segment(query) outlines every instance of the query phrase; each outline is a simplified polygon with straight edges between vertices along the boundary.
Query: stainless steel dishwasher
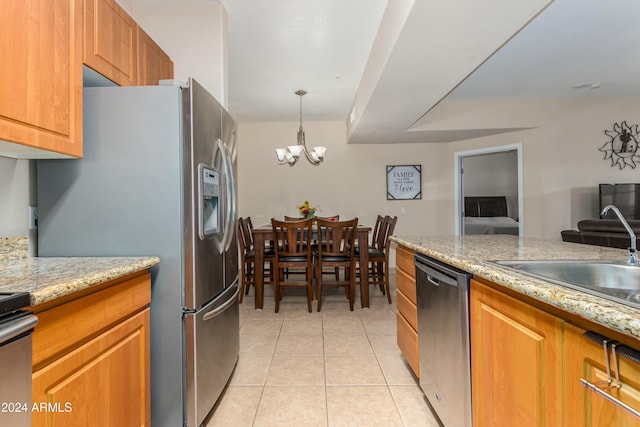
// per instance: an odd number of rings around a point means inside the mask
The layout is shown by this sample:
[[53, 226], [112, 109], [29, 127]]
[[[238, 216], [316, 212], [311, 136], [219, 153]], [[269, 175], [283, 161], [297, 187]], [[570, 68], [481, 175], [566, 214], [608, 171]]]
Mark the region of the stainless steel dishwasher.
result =
[[471, 393], [469, 331], [469, 287], [471, 275], [439, 261], [420, 254], [415, 255], [420, 371], [420, 385], [430, 405], [444, 426], [451, 427], [471, 426]]
[[37, 322], [37, 317], [30, 312], [22, 309], [30, 304], [29, 293], [0, 293], [0, 426], [31, 427], [31, 412], [32, 350], [32, 340], [31, 333]]

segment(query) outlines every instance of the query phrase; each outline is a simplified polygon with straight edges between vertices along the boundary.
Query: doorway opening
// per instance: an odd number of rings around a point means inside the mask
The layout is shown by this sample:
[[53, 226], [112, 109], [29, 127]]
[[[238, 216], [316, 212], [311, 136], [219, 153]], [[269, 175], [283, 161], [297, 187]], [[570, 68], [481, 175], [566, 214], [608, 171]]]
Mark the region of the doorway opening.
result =
[[[522, 162], [522, 145], [520, 143], [502, 146], [485, 148], [454, 153], [455, 220], [455, 235], [476, 234], [512, 234], [522, 236], [524, 229]], [[465, 210], [465, 197], [468, 205]], [[480, 208], [473, 208], [478, 203]]]

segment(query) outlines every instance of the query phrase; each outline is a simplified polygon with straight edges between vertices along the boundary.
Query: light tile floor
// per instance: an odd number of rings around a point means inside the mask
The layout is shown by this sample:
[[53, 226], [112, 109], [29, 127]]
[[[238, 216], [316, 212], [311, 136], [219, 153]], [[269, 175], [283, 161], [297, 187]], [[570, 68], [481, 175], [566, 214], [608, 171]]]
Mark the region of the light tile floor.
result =
[[240, 354], [237, 366], [224, 393], [208, 420], [207, 427], [230, 426], [303, 426], [368, 426], [416, 426], [425, 427], [438, 425], [429, 408], [414, 376], [396, 344], [395, 278], [392, 270], [391, 290], [393, 304], [389, 304], [378, 288], [370, 287], [370, 309], [361, 309], [358, 292], [355, 310], [351, 313], [342, 288], [328, 290], [323, 297], [322, 311], [318, 314], [314, 300], [313, 313], [308, 313], [305, 295], [296, 289], [285, 290], [279, 313], [274, 313], [273, 290], [267, 285], [263, 311], [254, 309], [253, 288], [240, 306]]

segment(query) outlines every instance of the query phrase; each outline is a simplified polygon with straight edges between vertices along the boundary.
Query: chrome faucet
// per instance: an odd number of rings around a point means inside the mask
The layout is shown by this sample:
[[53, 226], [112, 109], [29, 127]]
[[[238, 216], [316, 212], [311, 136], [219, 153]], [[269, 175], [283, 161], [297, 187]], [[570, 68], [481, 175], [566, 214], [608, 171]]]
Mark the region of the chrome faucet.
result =
[[609, 210], [613, 211], [622, 223], [628, 233], [629, 233], [631, 241], [631, 245], [628, 249], [629, 258], [628, 263], [631, 265], [638, 265], [638, 260], [636, 244], [636, 236], [632, 229], [619, 210], [615, 205], [608, 205], [601, 211], [601, 217], [603, 217]]

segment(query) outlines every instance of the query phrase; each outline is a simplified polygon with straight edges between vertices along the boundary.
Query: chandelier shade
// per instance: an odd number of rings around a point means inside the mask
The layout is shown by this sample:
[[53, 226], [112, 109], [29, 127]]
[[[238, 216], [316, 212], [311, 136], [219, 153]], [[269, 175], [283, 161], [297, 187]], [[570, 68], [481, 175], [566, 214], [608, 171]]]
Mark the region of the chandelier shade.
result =
[[300, 122], [297, 134], [297, 141], [296, 145], [291, 145], [286, 148], [276, 148], [276, 152], [278, 163], [282, 165], [287, 164], [292, 167], [303, 154], [311, 164], [315, 165], [319, 165], [324, 159], [326, 147], [322, 146], [313, 147], [312, 152], [307, 149], [305, 138], [305, 134], [302, 123], [302, 98], [307, 92], [303, 90], [299, 90], [294, 93], [300, 97]]

